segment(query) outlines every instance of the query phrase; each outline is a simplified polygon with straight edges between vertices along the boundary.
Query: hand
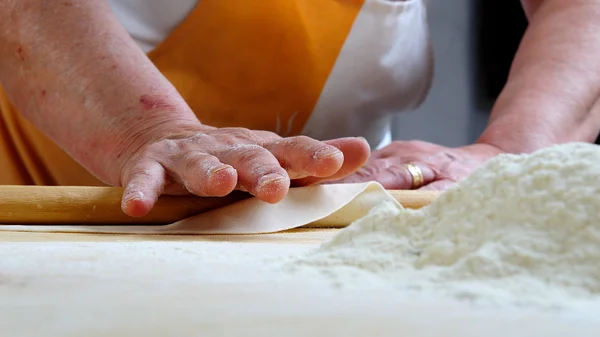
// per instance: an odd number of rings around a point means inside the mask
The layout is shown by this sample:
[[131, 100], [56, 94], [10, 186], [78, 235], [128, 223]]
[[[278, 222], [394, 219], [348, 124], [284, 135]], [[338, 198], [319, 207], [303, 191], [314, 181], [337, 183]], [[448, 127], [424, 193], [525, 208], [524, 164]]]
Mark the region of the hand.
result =
[[132, 216], [146, 215], [161, 194], [189, 194], [218, 197], [227, 195], [234, 190], [244, 190], [262, 200], [272, 203], [281, 201], [291, 185], [311, 185], [327, 179], [338, 179], [352, 173], [366, 162], [370, 151], [366, 141], [359, 139], [343, 139], [321, 142], [305, 137], [283, 138], [268, 132], [254, 132], [241, 128], [218, 129], [202, 125], [184, 99], [144, 53], [121, 25], [106, 1], [81, 1], [75, 6], [65, 6], [61, 1], [9, 1], [10, 5], [0, 5], [0, 75], [2, 84], [16, 109], [45, 135], [99, 180], [109, 185], [126, 187], [121, 204], [125, 213]]
[[444, 190], [459, 181], [465, 178], [476, 168], [489, 159], [503, 152], [498, 148], [491, 145], [481, 143], [455, 148], [450, 148], [422, 141], [394, 141], [389, 145], [373, 153], [365, 166], [346, 178], [336, 181], [340, 183], [353, 183], [371, 181], [376, 181], [380, 183], [387, 189], [396, 189], [405, 190], [412, 189], [413, 178], [404, 164], [412, 164], [418, 166], [423, 174], [423, 185], [417, 189], [426, 190]]
[[303, 136], [298, 137], [282, 138], [273, 133], [264, 131], [252, 131], [240, 128], [214, 128], [200, 125], [196, 130], [182, 132], [155, 140], [145, 144], [131, 154], [122, 169], [121, 182], [125, 189], [122, 201], [122, 208], [125, 213], [132, 216], [143, 216], [147, 214], [161, 194], [191, 194], [208, 197], [223, 197], [235, 190], [246, 191], [264, 201], [274, 203], [280, 201], [286, 194], [290, 186], [302, 186], [314, 184], [327, 180], [340, 179], [352, 173], [359, 168], [367, 161], [370, 151], [368, 143], [362, 138], [346, 138], [322, 142]]

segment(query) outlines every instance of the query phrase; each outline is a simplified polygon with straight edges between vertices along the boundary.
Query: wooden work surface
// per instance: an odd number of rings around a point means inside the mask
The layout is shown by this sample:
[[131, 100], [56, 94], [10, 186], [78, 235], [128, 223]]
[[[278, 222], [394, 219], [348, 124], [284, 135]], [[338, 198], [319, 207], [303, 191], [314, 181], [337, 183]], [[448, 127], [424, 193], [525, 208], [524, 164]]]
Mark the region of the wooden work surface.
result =
[[0, 231], [0, 242], [122, 242], [145, 241], [161, 242], [170, 241], [205, 242], [270, 243], [295, 243], [317, 244], [333, 236], [340, 229], [295, 229], [283, 232], [270, 234], [230, 235], [144, 235], [134, 234], [128, 235], [118, 234], [94, 234], [72, 233], [17, 232], [4, 232]]
[[0, 335], [14, 337], [97, 337], [112, 336], [145, 337], [180, 336], [291, 337], [303, 336], [352, 337], [366, 336], [457, 337], [515, 337], [562, 336], [595, 337], [600, 335], [600, 323], [595, 312], [586, 316], [519, 310], [484, 309], [453, 301], [431, 298], [414, 299], [403, 294], [379, 289], [340, 289], [304, 278], [282, 281], [253, 261], [306, 252], [334, 235], [337, 230], [317, 229], [299, 229], [276, 234], [228, 236], [73, 234], [18, 232], [0, 232]]

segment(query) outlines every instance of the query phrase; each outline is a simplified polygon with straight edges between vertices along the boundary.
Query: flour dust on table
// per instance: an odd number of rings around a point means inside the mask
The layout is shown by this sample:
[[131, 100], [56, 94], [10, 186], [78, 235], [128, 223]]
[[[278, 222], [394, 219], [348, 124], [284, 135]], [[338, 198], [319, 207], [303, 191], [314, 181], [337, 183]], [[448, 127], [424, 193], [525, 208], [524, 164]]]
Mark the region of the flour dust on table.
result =
[[315, 250], [292, 260], [289, 266], [293, 272], [322, 274], [342, 286], [364, 286], [370, 283], [417, 291], [422, 294], [442, 294], [483, 304], [561, 309], [588, 306], [600, 306], [600, 147], [591, 144], [572, 143], [545, 148], [529, 155], [501, 155], [490, 160], [464, 180], [445, 192], [429, 206], [418, 210], [402, 209], [390, 203], [379, 206]]

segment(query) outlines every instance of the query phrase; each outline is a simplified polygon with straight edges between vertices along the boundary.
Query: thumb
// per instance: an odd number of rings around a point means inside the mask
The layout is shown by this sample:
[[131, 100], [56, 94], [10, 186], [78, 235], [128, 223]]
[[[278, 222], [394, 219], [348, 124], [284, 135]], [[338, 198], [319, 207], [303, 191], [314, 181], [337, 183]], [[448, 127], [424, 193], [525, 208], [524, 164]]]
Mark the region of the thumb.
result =
[[141, 217], [147, 215], [154, 205], [164, 188], [164, 182], [165, 170], [157, 161], [146, 159], [138, 162], [129, 170], [125, 172], [123, 181], [124, 191], [121, 203], [121, 207], [124, 213], [133, 217]]

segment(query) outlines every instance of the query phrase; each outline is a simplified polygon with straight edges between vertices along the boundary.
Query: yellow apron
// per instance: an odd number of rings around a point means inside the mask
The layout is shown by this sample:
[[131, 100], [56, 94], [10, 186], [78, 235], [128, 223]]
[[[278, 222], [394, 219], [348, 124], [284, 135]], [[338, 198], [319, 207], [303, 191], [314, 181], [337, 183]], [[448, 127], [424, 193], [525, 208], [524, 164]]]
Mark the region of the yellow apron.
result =
[[[237, 0], [202, 0], [184, 21], [158, 46], [148, 54], [151, 60], [179, 91], [202, 123], [217, 127], [242, 127], [276, 132], [281, 131], [281, 120], [285, 125], [285, 136], [297, 135], [301, 133], [315, 106], [365, 0], [263, 0], [259, 1]], [[0, 87], [0, 184], [75, 185], [103, 185], [20, 115]]]

